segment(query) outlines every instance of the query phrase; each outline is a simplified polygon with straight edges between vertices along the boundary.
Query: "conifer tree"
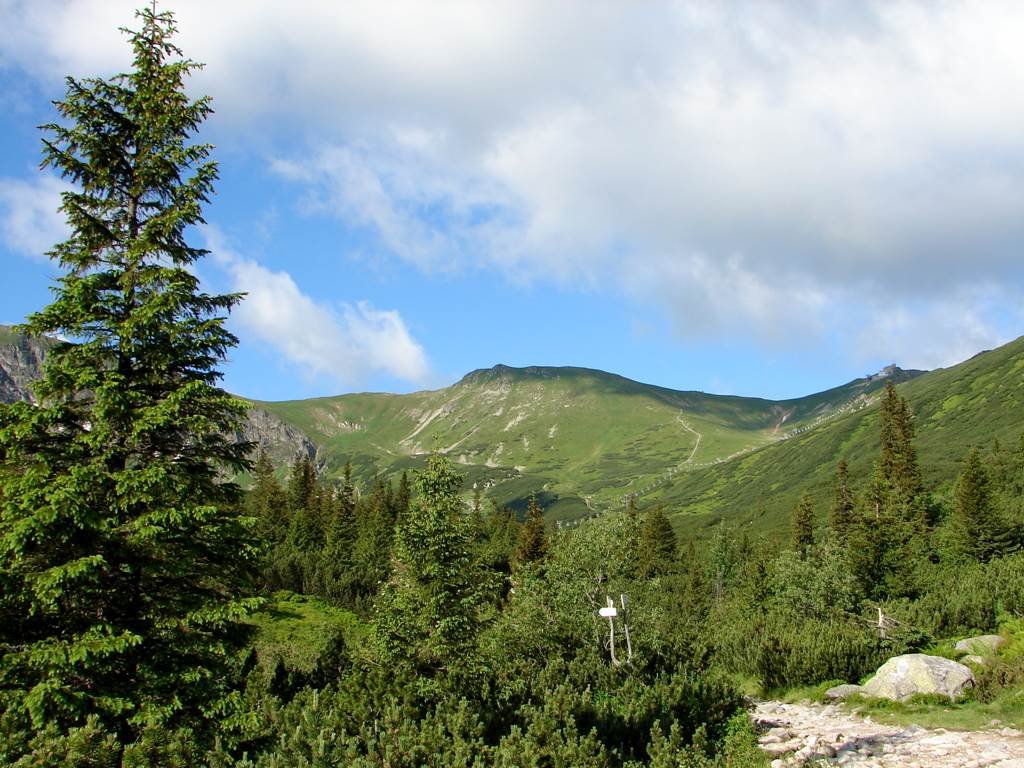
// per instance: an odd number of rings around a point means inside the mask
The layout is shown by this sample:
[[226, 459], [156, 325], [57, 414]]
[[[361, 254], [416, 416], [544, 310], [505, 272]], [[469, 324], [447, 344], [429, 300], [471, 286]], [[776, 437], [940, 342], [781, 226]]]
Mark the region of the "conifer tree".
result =
[[891, 381], [886, 386], [880, 410], [880, 452], [877, 468], [874, 492], [880, 503], [889, 503], [900, 507], [901, 514], [909, 522], [922, 515], [921, 493], [922, 489], [922, 479], [913, 441], [915, 434], [913, 416], [906, 400], [899, 395]]
[[258, 554], [252, 535], [253, 520], [238, 514], [239, 488], [221, 477], [248, 469], [248, 445], [231, 440], [245, 409], [218, 386], [218, 365], [237, 340], [224, 326], [225, 316], [241, 297], [202, 293], [192, 267], [206, 252], [186, 243], [186, 230], [200, 222], [218, 172], [208, 145], [189, 142], [211, 110], [208, 98], [189, 99], [184, 80], [196, 67], [173, 44], [173, 15], [146, 8], [138, 13], [142, 28], [129, 34], [135, 57], [131, 71], [108, 80], [68, 78], [66, 96], [55, 104], [62, 119], [45, 127], [43, 166], [54, 168], [76, 186], [60, 203], [72, 234], [48, 253], [61, 266], [52, 304], [29, 317], [23, 332], [75, 339], [52, 349], [37, 389], [38, 407], [20, 404], [0, 409], [0, 570], [5, 576], [3, 601], [18, 606], [18, 623], [0, 627], [0, 686], [7, 702], [27, 709], [36, 724], [70, 725], [96, 713], [123, 737], [132, 738], [144, 723], [204, 723], [202, 712], [223, 693], [234, 627], [258, 603], [243, 596], [248, 569]]
[[260, 535], [268, 542], [280, 542], [286, 537], [290, 522], [287, 497], [277, 480], [273, 465], [267, 452], [261, 447], [252, 471], [253, 485], [246, 498], [246, 505], [250, 515], [258, 521]]
[[993, 503], [990, 477], [979, 449], [974, 447], [968, 455], [965, 466], [957, 482], [955, 493], [955, 505], [952, 522], [954, 538], [957, 550], [964, 557], [983, 562], [1011, 551], [1013, 534], [1012, 530]]
[[915, 595], [918, 586], [917, 570], [927, 556], [927, 528], [921, 475], [913, 443], [914, 431], [913, 417], [908, 404], [898, 393], [892, 383], [888, 381], [880, 409], [880, 451], [869, 486], [863, 497], [849, 549], [851, 565], [866, 593], [873, 598], [904, 597]]
[[411, 488], [407, 471], [403, 471], [399, 482], [398, 489], [395, 496], [395, 516], [396, 520], [399, 518], [408, 510], [411, 498]]
[[462, 503], [458, 492], [462, 482], [443, 455], [436, 451], [428, 458], [425, 469], [416, 473], [414, 483], [417, 495], [396, 528], [391, 578], [378, 600], [377, 627], [385, 651], [394, 662], [409, 666], [419, 674], [429, 689], [432, 680], [462, 676], [474, 669], [476, 656], [477, 610], [481, 603], [480, 580], [472, 561]]
[[830, 527], [838, 542], [845, 545], [849, 537], [853, 525], [856, 504], [853, 492], [849, 484], [848, 467], [846, 460], [840, 460], [837, 465], [830, 519]]
[[814, 516], [812, 500], [809, 494], [805, 491], [801, 496], [797, 505], [794, 510], [792, 520], [792, 540], [794, 549], [802, 559], [806, 557], [808, 552], [814, 546]]
[[638, 568], [639, 575], [644, 578], [663, 575], [671, 572], [675, 566], [678, 554], [678, 547], [675, 533], [661, 505], [657, 505], [645, 515], [640, 530]]
[[518, 564], [537, 562], [543, 559], [547, 551], [547, 538], [543, 513], [535, 495], [531, 495], [528, 504], [527, 517], [520, 531], [516, 549], [513, 556], [513, 561]]

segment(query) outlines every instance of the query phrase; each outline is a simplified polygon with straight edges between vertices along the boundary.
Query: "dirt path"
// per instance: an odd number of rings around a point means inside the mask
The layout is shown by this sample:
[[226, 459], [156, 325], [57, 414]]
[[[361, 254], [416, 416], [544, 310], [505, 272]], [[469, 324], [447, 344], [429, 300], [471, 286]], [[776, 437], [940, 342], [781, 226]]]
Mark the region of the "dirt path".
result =
[[677, 417], [677, 419], [684, 429], [696, 436], [696, 441], [690, 454], [683, 464], [692, 464], [694, 458], [700, 445], [703, 435], [691, 427], [683, 418], [681, 410]]
[[1002, 768], [1024, 768], [1024, 733], [1008, 728], [995, 728], [983, 731], [965, 732], [885, 725], [850, 713], [838, 705], [802, 704], [785, 704], [778, 702], [760, 702], [751, 714], [760, 732], [759, 743], [774, 758], [771, 766], [836, 765], [887, 768], [980, 768], [987, 766]]

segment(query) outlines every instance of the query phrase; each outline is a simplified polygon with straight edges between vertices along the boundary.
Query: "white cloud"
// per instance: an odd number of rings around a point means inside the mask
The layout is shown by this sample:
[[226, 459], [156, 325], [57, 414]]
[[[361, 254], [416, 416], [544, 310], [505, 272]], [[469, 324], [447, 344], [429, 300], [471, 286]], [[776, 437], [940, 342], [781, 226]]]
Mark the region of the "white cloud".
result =
[[[985, 288], [961, 292], [949, 298], [919, 306], [879, 306], [874, 308], [861, 330], [852, 340], [854, 348], [864, 360], [889, 359], [906, 368], [930, 369], [951, 366], [967, 359], [982, 350], [995, 348], [1017, 336], [1024, 321], [1024, 311], [1020, 295], [1008, 295], [1000, 288], [989, 286]], [[1007, 333], [1006, 327], [1016, 330]]]
[[0, 178], [0, 238], [9, 249], [37, 259], [45, 259], [45, 253], [59, 242], [67, 238], [69, 231], [64, 216], [58, 209], [61, 203], [61, 193], [72, 189], [71, 185], [49, 174], [39, 176], [30, 181], [11, 178]]
[[272, 271], [231, 251], [215, 228], [206, 226], [204, 232], [215, 262], [230, 274], [234, 290], [248, 293], [245, 299], [235, 310], [232, 317], [246, 330], [262, 341], [271, 345], [289, 361], [298, 365], [310, 376], [323, 376], [345, 386], [357, 385], [373, 374], [385, 373], [406, 381], [420, 383], [428, 377], [428, 365], [423, 349], [410, 334], [398, 311], [376, 309], [367, 302], [340, 305], [336, 308], [316, 301], [302, 292], [288, 273]]
[[[180, 42], [190, 56], [208, 63], [196, 86], [213, 94], [224, 138], [272, 138], [294, 130], [309, 138], [307, 149], [271, 161], [276, 171], [301, 187], [307, 214], [330, 214], [376, 234], [382, 251], [427, 270], [486, 267], [514, 279], [557, 280], [660, 304], [684, 336], [730, 334], [754, 327], [773, 339], [832, 330], [857, 336], [865, 305], [874, 307], [873, 327], [893, 322], [885, 307], [898, 306], [906, 318], [881, 334], [900, 360], [916, 353], [926, 336], [938, 347], [948, 336], [933, 321], [951, 306], [981, 312], [967, 302], [984, 283], [1003, 283], [1008, 302], [1020, 299], [1024, 206], [1024, 6], [1012, 0], [931, 2], [900, 0], [854, 3], [675, 2], [646, 4], [525, 0], [425, 3], [401, 0], [345, 3], [179, 0]], [[113, 29], [130, 17], [134, 0], [6, 1], [0, 60], [46, 78], [126, 66], [124, 48]], [[965, 345], [992, 335], [980, 330], [967, 335]]]

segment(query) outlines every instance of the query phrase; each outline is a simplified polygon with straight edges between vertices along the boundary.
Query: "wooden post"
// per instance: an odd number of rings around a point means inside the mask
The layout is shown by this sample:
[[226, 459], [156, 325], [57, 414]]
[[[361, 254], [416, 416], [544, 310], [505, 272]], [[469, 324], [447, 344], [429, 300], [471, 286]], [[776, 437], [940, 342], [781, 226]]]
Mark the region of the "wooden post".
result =
[[632, 652], [631, 641], [629, 631], [629, 627], [627, 605], [628, 599], [625, 594], [620, 594], [620, 602], [622, 609], [622, 616], [623, 628], [627, 649], [627, 663], [630, 663], [632, 658]]

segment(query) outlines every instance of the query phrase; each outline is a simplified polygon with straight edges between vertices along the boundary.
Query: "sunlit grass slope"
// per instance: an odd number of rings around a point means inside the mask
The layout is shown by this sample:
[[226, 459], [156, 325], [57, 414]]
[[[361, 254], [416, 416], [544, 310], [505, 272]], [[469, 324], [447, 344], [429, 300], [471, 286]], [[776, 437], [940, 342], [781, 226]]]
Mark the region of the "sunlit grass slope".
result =
[[471, 373], [450, 388], [404, 395], [360, 394], [296, 401], [257, 404], [302, 430], [324, 450], [329, 474], [337, 476], [348, 461], [363, 481], [377, 473], [388, 475], [418, 466], [424, 454], [437, 446], [463, 467], [470, 485], [476, 483], [498, 502], [521, 505], [531, 493], [539, 493], [551, 516], [566, 520], [618, 505], [625, 494], [648, 492], [669, 476], [775, 442], [790, 430], [802, 428], [856, 398], [864, 398], [884, 384], [882, 378], [864, 379], [806, 398], [778, 401], [672, 390], [589, 369], [540, 367], [514, 368], [501, 365]]
[[[728, 463], [677, 477], [672, 484], [648, 498], [665, 503], [680, 530], [700, 534], [724, 517], [757, 533], [778, 534], [786, 530], [791, 509], [804, 488], [813, 494], [820, 518], [827, 514], [835, 465], [841, 459], [847, 459], [853, 480], [862, 486], [867, 480], [878, 451], [878, 420], [877, 403]], [[937, 489], [954, 481], [970, 445], [986, 446], [999, 439], [1004, 445], [1015, 444], [1024, 428], [1024, 337], [995, 350], [984, 352], [959, 365], [926, 373], [898, 385], [899, 392], [908, 399], [915, 415], [919, 456], [928, 489]]]

